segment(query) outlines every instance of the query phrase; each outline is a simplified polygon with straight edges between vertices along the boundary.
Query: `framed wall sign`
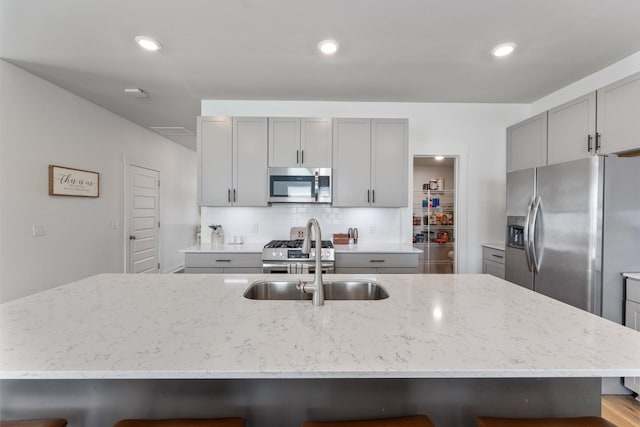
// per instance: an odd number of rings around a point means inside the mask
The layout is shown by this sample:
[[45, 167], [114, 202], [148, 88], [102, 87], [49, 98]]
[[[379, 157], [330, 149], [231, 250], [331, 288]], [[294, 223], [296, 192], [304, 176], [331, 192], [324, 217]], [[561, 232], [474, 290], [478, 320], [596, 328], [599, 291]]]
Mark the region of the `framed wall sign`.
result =
[[49, 165], [49, 195], [87, 197], [91, 197], [95, 198], [99, 197], [99, 173], [85, 170], [53, 165]]

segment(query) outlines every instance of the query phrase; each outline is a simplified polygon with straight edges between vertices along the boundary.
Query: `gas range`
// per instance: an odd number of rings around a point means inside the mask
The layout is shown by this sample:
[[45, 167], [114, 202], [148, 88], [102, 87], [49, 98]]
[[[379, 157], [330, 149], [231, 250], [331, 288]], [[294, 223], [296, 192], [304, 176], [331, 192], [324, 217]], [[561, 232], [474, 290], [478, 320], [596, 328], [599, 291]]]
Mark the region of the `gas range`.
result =
[[[262, 256], [262, 261], [279, 261], [298, 262], [308, 260], [315, 260], [315, 240], [311, 242], [314, 249], [308, 254], [302, 253], [303, 239], [295, 239], [293, 240], [273, 240], [266, 244], [263, 249]], [[321, 261], [335, 261], [335, 256], [333, 243], [328, 240], [323, 240], [321, 247]]]

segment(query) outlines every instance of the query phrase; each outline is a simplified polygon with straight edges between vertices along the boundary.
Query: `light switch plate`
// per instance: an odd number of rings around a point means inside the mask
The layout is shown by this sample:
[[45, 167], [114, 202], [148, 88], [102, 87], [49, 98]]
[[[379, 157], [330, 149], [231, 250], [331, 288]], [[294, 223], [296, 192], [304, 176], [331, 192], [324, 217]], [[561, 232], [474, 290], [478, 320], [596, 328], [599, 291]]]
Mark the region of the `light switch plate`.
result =
[[32, 229], [33, 238], [34, 237], [45, 236], [46, 234], [46, 225], [44, 224], [33, 224]]
[[290, 239], [304, 239], [305, 235], [306, 227], [291, 227], [290, 230]]

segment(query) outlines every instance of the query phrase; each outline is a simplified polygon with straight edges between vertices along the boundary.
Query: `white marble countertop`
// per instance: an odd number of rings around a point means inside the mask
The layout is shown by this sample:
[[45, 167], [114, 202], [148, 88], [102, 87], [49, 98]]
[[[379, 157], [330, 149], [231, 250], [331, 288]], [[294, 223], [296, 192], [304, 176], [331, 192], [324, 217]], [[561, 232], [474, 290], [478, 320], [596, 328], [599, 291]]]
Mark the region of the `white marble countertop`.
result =
[[[334, 245], [335, 253], [419, 253], [423, 251], [415, 248], [409, 243], [360, 243], [356, 245]], [[212, 247], [210, 243], [204, 243], [180, 250], [184, 253], [261, 253], [265, 243], [226, 244], [218, 247]]]
[[503, 243], [485, 243], [481, 245], [481, 246], [497, 250], [504, 251], [505, 251], [505, 244]]
[[640, 273], [623, 273], [623, 276], [629, 278], [640, 281]]
[[[0, 305], [0, 378], [92, 378], [146, 378], [451, 378], [640, 376], [640, 333], [488, 275], [358, 275], [379, 280], [391, 297], [377, 301], [327, 301], [323, 307], [313, 307], [310, 301], [256, 301], [243, 298], [243, 292], [253, 280], [278, 276], [254, 275], [141, 275], [101, 274]], [[327, 275], [334, 278], [352, 278], [352, 275]]]

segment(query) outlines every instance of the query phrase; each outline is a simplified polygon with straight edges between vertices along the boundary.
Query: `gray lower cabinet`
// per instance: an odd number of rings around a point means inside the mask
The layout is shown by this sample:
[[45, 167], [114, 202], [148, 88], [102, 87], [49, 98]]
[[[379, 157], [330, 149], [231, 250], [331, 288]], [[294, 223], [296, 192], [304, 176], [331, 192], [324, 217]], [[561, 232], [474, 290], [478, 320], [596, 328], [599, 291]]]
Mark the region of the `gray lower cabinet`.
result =
[[335, 272], [339, 274], [414, 274], [418, 273], [418, 263], [419, 253], [414, 253], [336, 253]]
[[[626, 281], [626, 293], [627, 297], [626, 301], [625, 320], [625, 325], [640, 332], [640, 281], [635, 279], [627, 278]], [[624, 385], [636, 393], [640, 393], [640, 377], [626, 377], [624, 380]]]
[[504, 279], [505, 277], [504, 250], [501, 250], [489, 247], [483, 246], [482, 249], [483, 254], [482, 263], [482, 274], [489, 274]]
[[242, 274], [262, 273], [262, 261], [260, 253], [239, 254], [233, 253], [187, 253], [185, 256], [185, 273], [223, 274], [244, 273]]

